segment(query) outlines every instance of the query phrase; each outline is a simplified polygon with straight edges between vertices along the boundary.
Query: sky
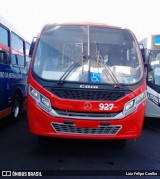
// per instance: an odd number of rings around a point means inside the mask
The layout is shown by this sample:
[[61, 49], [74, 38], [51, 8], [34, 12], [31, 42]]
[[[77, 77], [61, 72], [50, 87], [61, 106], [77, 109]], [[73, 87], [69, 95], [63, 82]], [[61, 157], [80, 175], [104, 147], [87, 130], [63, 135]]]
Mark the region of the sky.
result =
[[16, 29], [31, 42], [33, 37], [36, 37], [39, 32], [44, 25], [48, 23], [76, 22], [87, 22], [104, 23], [110, 25], [124, 27], [130, 29], [136, 36], [138, 40], [140, 40], [149, 34], [156, 34], [160, 33], [160, 0], [0, 0], [0, 7], [1, 5], [0, 16], [2, 17], [12, 24], [13, 24]]

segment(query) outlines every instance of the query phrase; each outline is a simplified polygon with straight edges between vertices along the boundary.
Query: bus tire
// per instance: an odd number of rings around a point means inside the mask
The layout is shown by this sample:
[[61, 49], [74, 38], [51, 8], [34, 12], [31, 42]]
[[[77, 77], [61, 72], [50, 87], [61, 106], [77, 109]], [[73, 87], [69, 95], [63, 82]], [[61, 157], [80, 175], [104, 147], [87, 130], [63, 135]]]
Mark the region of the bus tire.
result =
[[20, 118], [22, 109], [22, 101], [19, 95], [17, 94], [16, 93], [13, 99], [11, 111], [11, 118], [14, 120], [18, 120]]

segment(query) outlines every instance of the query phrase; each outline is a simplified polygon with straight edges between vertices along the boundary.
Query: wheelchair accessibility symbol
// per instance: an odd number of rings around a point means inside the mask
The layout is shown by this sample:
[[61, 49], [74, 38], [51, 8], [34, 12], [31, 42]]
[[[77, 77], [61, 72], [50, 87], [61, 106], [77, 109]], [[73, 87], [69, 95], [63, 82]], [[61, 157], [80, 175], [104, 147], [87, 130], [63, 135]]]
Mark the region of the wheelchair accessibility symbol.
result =
[[90, 72], [90, 81], [96, 83], [97, 83], [101, 82], [101, 78], [100, 73], [92, 72]]

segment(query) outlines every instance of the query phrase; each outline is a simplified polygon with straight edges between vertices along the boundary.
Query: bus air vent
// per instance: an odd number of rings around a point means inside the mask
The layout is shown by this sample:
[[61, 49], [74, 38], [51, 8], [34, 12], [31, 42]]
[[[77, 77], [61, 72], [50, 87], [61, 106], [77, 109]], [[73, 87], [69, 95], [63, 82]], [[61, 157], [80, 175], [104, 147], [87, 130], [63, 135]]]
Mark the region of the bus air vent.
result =
[[113, 101], [117, 100], [125, 96], [126, 92], [122, 91], [100, 90], [94, 90], [74, 89], [56, 88], [58, 89], [54, 88], [56, 89], [51, 89], [51, 91], [52, 93], [60, 98], [67, 99], [84, 100], [94, 100], [103, 101], [101, 100]]
[[100, 126], [96, 128], [80, 128], [75, 126], [77, 125], [72, 124], [56, 123], [55, 124], [53, 121], [52, 126], [57, 133], [62, 133], [75, 134], [79, 134], [96, 135], [116, 135], [120, 130], [122, 126], [118, 125], [110, 126], [112, 125], [108, 126]]

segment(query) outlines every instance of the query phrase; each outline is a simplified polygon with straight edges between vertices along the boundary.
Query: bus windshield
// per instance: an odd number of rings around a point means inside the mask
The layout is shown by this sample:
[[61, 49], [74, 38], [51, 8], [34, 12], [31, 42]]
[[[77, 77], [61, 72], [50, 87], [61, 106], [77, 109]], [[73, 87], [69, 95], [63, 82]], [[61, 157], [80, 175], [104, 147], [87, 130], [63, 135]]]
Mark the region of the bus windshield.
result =
[[156, 61], [160, 61], [160, 50], [150, 50], [149, 54], [150, 52], [150, 62]]
[[75, 25], [47, 25], [43, 30], [38, 43], [34, 57], [33, 66], [33, 70], [36, 75], [41, 78], [45, 80], [59, 81], [65, 75], [64, 82], [71, 82], [98, 83], [113, 84], [117, 83], [126, 84], [131, 84], [135, 83], [140, 80], [143, 74], [142, 66], [139, 53], [137, 49], [138, 46], [133, 36], [128, 30], [116, 28], [103, 27], [99, 26]]
[[150, 50], [149, 55], [149, 65], [150, 63], [149, 67], [150, 67], [148, 71], [148, 82], [150, 82], [157, 85], [160, 85], [160, 50]]

